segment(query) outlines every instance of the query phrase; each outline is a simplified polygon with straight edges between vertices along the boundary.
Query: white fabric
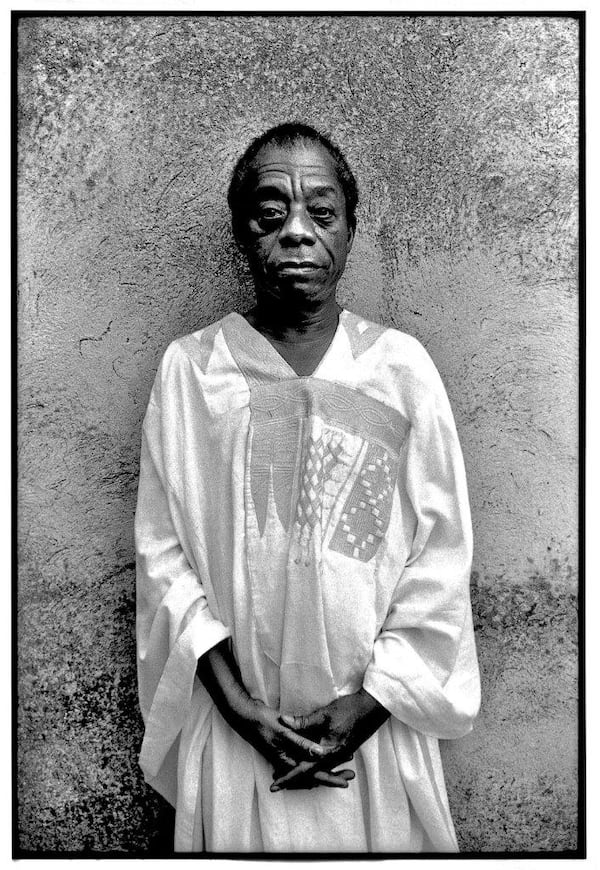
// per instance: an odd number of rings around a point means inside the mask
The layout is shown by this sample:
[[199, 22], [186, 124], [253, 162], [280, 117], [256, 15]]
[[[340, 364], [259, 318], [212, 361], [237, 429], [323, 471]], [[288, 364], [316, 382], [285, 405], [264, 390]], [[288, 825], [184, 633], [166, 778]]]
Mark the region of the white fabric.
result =
[[[421, 344], [407, 335], [371, 324], [344, 310], [330, 348], [311, 378], [298, 378], [268, 342], [237, 313], [168, 346], [157, 375], [144, 422], [136, 532], [138, 583], [138, 664], [141, 706], [146, 728], [140, 762], [147, 781], [176, 806], [175, 848], [180, 851], [457, 851], [437, 742], [467, 734], [479, 707], [479, 681], [468, 592], [472, 543], [468, 499], [463, 464], [451, 410], [437, 371]], [[229, 638], [249, 694], [284, 712], [305, 713], [363, 685], [393, 715], [358, 751], [350, 765], [357, 773], [348, 789], [269, 792], [273, 774], [267, 762], [225, 723], [195, 675], [197, 658], [224, 638]]]

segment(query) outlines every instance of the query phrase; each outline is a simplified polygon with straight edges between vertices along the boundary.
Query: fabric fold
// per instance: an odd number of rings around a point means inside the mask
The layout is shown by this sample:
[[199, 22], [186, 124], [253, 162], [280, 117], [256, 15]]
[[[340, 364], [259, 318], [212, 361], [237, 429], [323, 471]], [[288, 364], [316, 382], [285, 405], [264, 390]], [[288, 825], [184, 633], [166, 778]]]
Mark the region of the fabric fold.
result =
[[230, 630], [210, 611], [204, 590], [182, 547], [182, 537], [176, 528], [173, 515], [174, 511], [165, 468], [160, 407], [161, 380], [166, 364], [166, 356], [157, 376], [143, 426], [138, 495], [135, 523], [136, 557], [137, 660], [140, 704], [145, 730], [139, 761], [146, 778], [159, 790], [172, 795], [172, 777], [164, 771], [168, 781], [161, 787], [161, 770], [167, 756], [188, 718], [198, 658], [213, 646], [230, 636]]
[[480, 703], [479, 679], [469, 596], [469, 585], [472, 550], [471, 522], [464, 467], [453, 418], [441, 381], [436, 378], [437, 390], [424, 397], [415, 413], [406, 454], [404, 475], [406, 490], [416, 522], [411, 549], [390, 604], [382, 630], [374, 644], [372, 658], [365, 674], [363, 686], [397, 718], [423, 734], [446, 739], [462, 737], [470, 731]]
[[[479, 706], [479, 680], [469, 596], [472, 539], [465, 473], [454, 421], [441, 380], [429, 356], [416, 340], [343, 311], [334, 340], [312, 377], [298, 377], [267, 341], [236, 313], [169, 346], [159, 367], [144, 420], [135, 529], [137, 557], [137, 639], [140, 706], [146, 729], [139, 759], [147, 782], [176, 806], [176, 851], [377, 851], [381, 852], [458, 851], [436, 741], [468, 734]], [[354, 754], [355, 778], [347, 789], [323, 788], [271, 793], [272, 765], [226, 723], [196, 676], [197, 658], [228, 637], [248, 693], [276, 710], [305, 714], [363, 686], [393, 714]]]

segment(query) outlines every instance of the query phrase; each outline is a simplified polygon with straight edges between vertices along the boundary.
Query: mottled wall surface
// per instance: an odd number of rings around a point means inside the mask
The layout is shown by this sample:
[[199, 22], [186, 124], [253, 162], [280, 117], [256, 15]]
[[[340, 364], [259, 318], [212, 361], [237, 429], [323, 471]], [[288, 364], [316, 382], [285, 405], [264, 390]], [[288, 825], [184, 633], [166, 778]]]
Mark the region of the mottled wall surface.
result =
[[444, 746], [449, 794], [463, 850], [562, 850], [576, 847], [577, 747], [577, 267], [576, 244], [578, 26], [574, 19], [543, 17], [77, 17], [23, 19], [19, 25], [19, 133], [18, 270], [20, 767], [19, 846], [31, 850], [146, 850], [156, 848], [169, 819], [162, 802], [142, 782], [136, 759], [142, 732], [136, 697], [134, 649], [134, 561], [132, 537], [141, 420], [160, 355], [170, 341], [248, 303], [248, 293], [232, 256], [225, 191], [234, 158], [251, 137], [274, 123], [296, 117], [332, 132], [354, 166], [362, 186], [359, 233], [339, 297], [349, 308], [418, 336], [432, 355], [447, 385], [462, 442], [470, 485], [475, 537], [473, 598], [484, 691], [482, 713], [471, 736]]

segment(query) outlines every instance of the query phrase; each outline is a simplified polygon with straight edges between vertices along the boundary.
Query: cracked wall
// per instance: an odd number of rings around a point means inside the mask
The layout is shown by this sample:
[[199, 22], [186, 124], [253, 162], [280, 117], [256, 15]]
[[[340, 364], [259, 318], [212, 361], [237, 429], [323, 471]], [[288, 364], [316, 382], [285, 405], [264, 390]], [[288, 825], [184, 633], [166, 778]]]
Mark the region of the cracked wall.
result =
[[234, 158], [251, 137], [274, 123], [297, 117], [331, 132], [349, 157], [361, 184], [359, 232], [339, 295], [349, 308], [418, 336], [431, 353], [447, 385], [465, 454], [474, 520], [475, 553], [472, 591], [484, 692], [482, 713], [471, 736], [444, 746], [450, 800], [464, 851], [562, 850], [576, 847], [577, 797], [577, 252], [576, 248], [578, 31], [575, 19], [544, 17], [163, 17], [31, 17], [19, 23], [18, 377], [19, 433], [19, 846], [27, 850], [151, 851], [163, 848], [170, 818], [161, 801], [142, 784], [136, 758], [142, 734], [135, 686], [133, 522], [141, 420], [160, 354], [172, 339], [247, 304], [248, 290], [232, 254], [225, 191]]

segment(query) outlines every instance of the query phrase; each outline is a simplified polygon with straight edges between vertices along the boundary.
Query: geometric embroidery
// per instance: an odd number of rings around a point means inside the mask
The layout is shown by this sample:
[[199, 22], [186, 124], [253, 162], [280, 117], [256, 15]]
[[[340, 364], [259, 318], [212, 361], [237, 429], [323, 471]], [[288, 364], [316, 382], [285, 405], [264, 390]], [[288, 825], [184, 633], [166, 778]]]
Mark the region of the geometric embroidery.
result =
[[283, 377], [289, 377], [293, 371], [267, 339], [254, 329], [243, 316], [233, 312], [225, 317], [222, 322], [223, 334], [227, 345], [240, 371], [244, 377], [250, 390], [264, 386], [269, 383], [274, 384], [280, 382]]
[[358, 317], [350, 312], [346, 312], [346, 316], [342, 322], [347, 334], [351, 348], [352, 354], [355, 359], [371, 347], [375, 342], [386, 330], [386, 328], [374, 323], [370, 323]]
[[216, 336], [221, 326], [220, 321], [209, 326], [203, 330], [200, 340], [200, 364], [202, 371], [206, 374], [208, 364], [214, 348], [214, 344]]
[[297, 509], [297, 518], [300, 526], [310, 529], [314, 529], [320, 519], [321, 496], [323, 480], [323, 440], [321, 435], [316, 442], [310, 437], [306, 450], [304, 466], [302, 472], [301, 487]]
[[258, 525], [260, 536], [264, 534], [268, 509], [269, 493], [272, 492], [278, 517], [283, 528], [287, 531], [291, 520], [291, 501], [297, 465], [302, 425], [299, 419], [290, 418], [280, 421], [264, 421], [254, 424], [251, 428], [250, 453], [250, 488]]
[[349, 495], [331, 541], [330, 548], [347, 556], [367, 562], [374, 556], [387, 530], [390, 518], [394, 489], [398, 471], [398, 463], [383, 446], [372, 442], [368, 447], [361, 469]]
[[256, 424], [263, 422], [278, 422], [292, 418], [307, 420], [315, 416], [334, 426], [363, 436], [368, 433], [369, 438], [389, 446], [392, 451], [398, 451], [410, 428], [408, 422], [401, 413], [360, 391], [335, 382], [306, 378], [298, 378], [282, 382], [262, 385], [251, 390], [250, 407], [252, 422]]
[[199, 338], [196, 338], [196, 333], [187, 336], [179, 341], [198, 365], [204, 375], [207, 373], [208, 364], [214, 348], [215, 339], [221, 327], [221, 321], [217, 321], [202, 329]]
[[325, 498], [325, 481], [331, 480], [333, 467], [338, 463], [343, 452], [342, 438], [339, 433], [326, 433], [321, 432], [316, 440], [310, 435], [305, 449], [301, 471], [300, 491], [297, 504], [297, 512], [296, 517], [298, 538], [302, 549], [307, 548], [317, 524], [323, 524], [323, 510]]
[[[269, 504], [272, 499], [280, 523], [287, 532], [294, 520], [294, 536], [299, 544], [303, 559], [307, 558], [307, 549], [318, 522], [322, 537], [343, 482], [347, 480], [356, 452], [345, 456], [345, 441], [357, 437], [372, 444], [367, 450], [368, 464], [374, 465], [375, 472], [367, 498], [379, 498], [380, 505], [368, 505], [376, 508], [385, 522], [381, 526], [362, 517], [361, 499], [353, 491], [356, 511], [343, 521], [351, 530], [343, 534], [339, 528], [334, 537], [334, 549], [367, 562], [374, 555], [379, 537], [375, 531], [388, 525], [392, 499], [386, 499], [388, 476], [397, 478], [397, 471], [391, 472], [391, 467], [408, 433], [409, 424], [402, 414], [361, 392], [339, 384], [315, 379], [298, 378], [293, 380], [254, 387], [250, 392], [250, 414], [249, 451], [246, 479], [261, 539], [265, 533]], [[366, 530], [361, 538], [354, 531], [357, 521]], [[348, 535], [357, 537], [358, 543], [351, 546]], [[357, 546], [360, 553], [354, 556]]]

